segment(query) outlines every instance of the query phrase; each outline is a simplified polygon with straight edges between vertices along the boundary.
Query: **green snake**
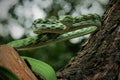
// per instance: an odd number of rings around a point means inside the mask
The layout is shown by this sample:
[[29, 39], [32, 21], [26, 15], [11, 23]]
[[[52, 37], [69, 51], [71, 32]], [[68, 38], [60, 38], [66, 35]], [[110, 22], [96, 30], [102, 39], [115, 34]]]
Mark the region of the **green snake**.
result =
[[[74, 17], [73, 17], [69, 15], [64, 16], [60, 16], [59, 19], [38, 19], [34, 21], [32, 25], [33, 31], [35, 33], [39, 35], [35, 36], [34, 36], [23, 39], [12, 41], [7, 44], [13, 47], [18, 50], [29, 50], [31, 49], [43, 47], [51, 43], [54, 43], [64, 41], [73, 38], [85, 35], [100, 29], [101, 25], [101, 19], [99, 15], [95, 14], [88, 14], [86, 15], [82, 15]], [[45, 80], [57, 80], [54, 70], [47, 64], [43, 62], [27, 57], [23, 57], [23, 59], [29, 60], [28, 61], [32, 68], [32, 71], [39, 75]], [[46, 73], [46, 71], [49, 71], [49, 73]], [[38, 65], [39, 67], [35, 66]], [[35, 63], [36, 61], [37, 63], [37, 64]]]

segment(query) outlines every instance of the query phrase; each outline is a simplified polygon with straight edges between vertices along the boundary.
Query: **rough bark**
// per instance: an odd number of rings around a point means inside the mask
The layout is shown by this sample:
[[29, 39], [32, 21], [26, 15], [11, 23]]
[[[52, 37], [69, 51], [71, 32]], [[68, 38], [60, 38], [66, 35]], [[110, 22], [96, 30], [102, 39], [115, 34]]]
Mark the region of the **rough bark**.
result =
[[110, 0], [108, 4], [108, 7], [102, 18], [103, 25], [102, 25], [101, 29], [94, 33], [89, 40], [88, 44], [78, 53], [78, 55], [71, 59], [69, 63], [62, 69], [57, 72], [57, 74], [58, 80], [120, 80], [120, 0]]
[[[9, 69], [14, 73], [21, 79], [19, 80], [38, 80], [32, 72], [28, 67], [25, 62], [21, 59], [19, 55], [12, 47], [5, 45], [0, 45], [0, 56], [1, 54], [0, 59], [0, 66], [3, 66]], [[4, 79], [3, 79], [1, 80], [6, 80]]]

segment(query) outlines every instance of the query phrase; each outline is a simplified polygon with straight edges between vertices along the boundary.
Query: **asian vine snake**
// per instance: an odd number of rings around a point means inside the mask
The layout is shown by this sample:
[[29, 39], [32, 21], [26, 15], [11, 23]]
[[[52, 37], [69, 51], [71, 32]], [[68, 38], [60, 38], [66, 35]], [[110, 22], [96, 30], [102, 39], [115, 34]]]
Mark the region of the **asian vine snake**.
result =
[[[38, 19], [33, 22], [32, 26], [34, 33], [35, 33], [39, 34], [37, 36], [29, 37], [24, 39], [13, 41], [7, 44], [17, 49], [18, 50], [27, 50], [42, 47], [48, 45], [48, 44], [62, 41], [66, 40], [80, 36], [91, 33], [92, 32], [100, 28], [101, 26], [101, 18], [96, 14], [89, 14], [87, 15], [82, 15], [74, 17], [70, 16], [69, 15], [60, 17], [58, 20], [46, 19]], [[52, 68], [48, 65], [46, 63], [37, 61], [34, 59], [26, 57], [24, 57], [22, 58], [28, 60], [28, 61], [32, 67], [32, 70], [36, 72], [35, 73], [39, 75], [45, 80], [56, 80], [55, 73]], [[46, 73], [46, 71], [49, 71], [49, 73]], [[37, 63], [37, 64], [35, 63], [36, 61]]]

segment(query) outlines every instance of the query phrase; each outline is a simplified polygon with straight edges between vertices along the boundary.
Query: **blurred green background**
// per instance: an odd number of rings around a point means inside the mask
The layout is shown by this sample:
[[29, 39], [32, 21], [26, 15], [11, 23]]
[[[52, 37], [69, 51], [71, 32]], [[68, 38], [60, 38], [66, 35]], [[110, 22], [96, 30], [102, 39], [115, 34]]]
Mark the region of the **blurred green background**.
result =
[[[81, 14], [96, 13], [102, 16], [106, 8], [106, 4], [108, 3], [108, 0], [0, 0], [0, 44], [5, 44], [11, 41], [18, 39], [25, 38], [30, 36], [34, 36], [35, 34], [32, 32], [31, 25], [34, 20], [38, 18], [56, 18], [61, 15], [68, 15], [77, 16]], [[38, 49], [26, 51], [18, 51], [20, 55], [22, 55], [32, 57], [43, 61], [49, 64], [56, 70], [57, 70], [63, 67], [72, 57], [76, 55], [77, 52], [81, 49], [81, 45], [86, 41], [89, 36], [90, 35], [86, 35], [82, 37], [80, 37], [63, 42], [55, 43], [56, 44], [51, 44], [48, 46]], [[2, 56], [1, 54], [0, 56]]]

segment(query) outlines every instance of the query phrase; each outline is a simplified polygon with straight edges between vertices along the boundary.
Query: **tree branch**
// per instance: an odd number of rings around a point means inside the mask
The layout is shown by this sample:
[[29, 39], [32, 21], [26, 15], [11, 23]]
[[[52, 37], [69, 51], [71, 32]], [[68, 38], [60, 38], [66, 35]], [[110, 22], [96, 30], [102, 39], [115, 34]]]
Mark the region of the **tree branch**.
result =
[[9, 69], [14, 73], [21, 79], [19, 80], [38, 80], [34, 75], [30, 69], [28, 67], [25, 62], [21, 59], [19, 55], [12, 47], [5, 45], [0, 45], [0, 65], [3, 66], [4, 66]]

